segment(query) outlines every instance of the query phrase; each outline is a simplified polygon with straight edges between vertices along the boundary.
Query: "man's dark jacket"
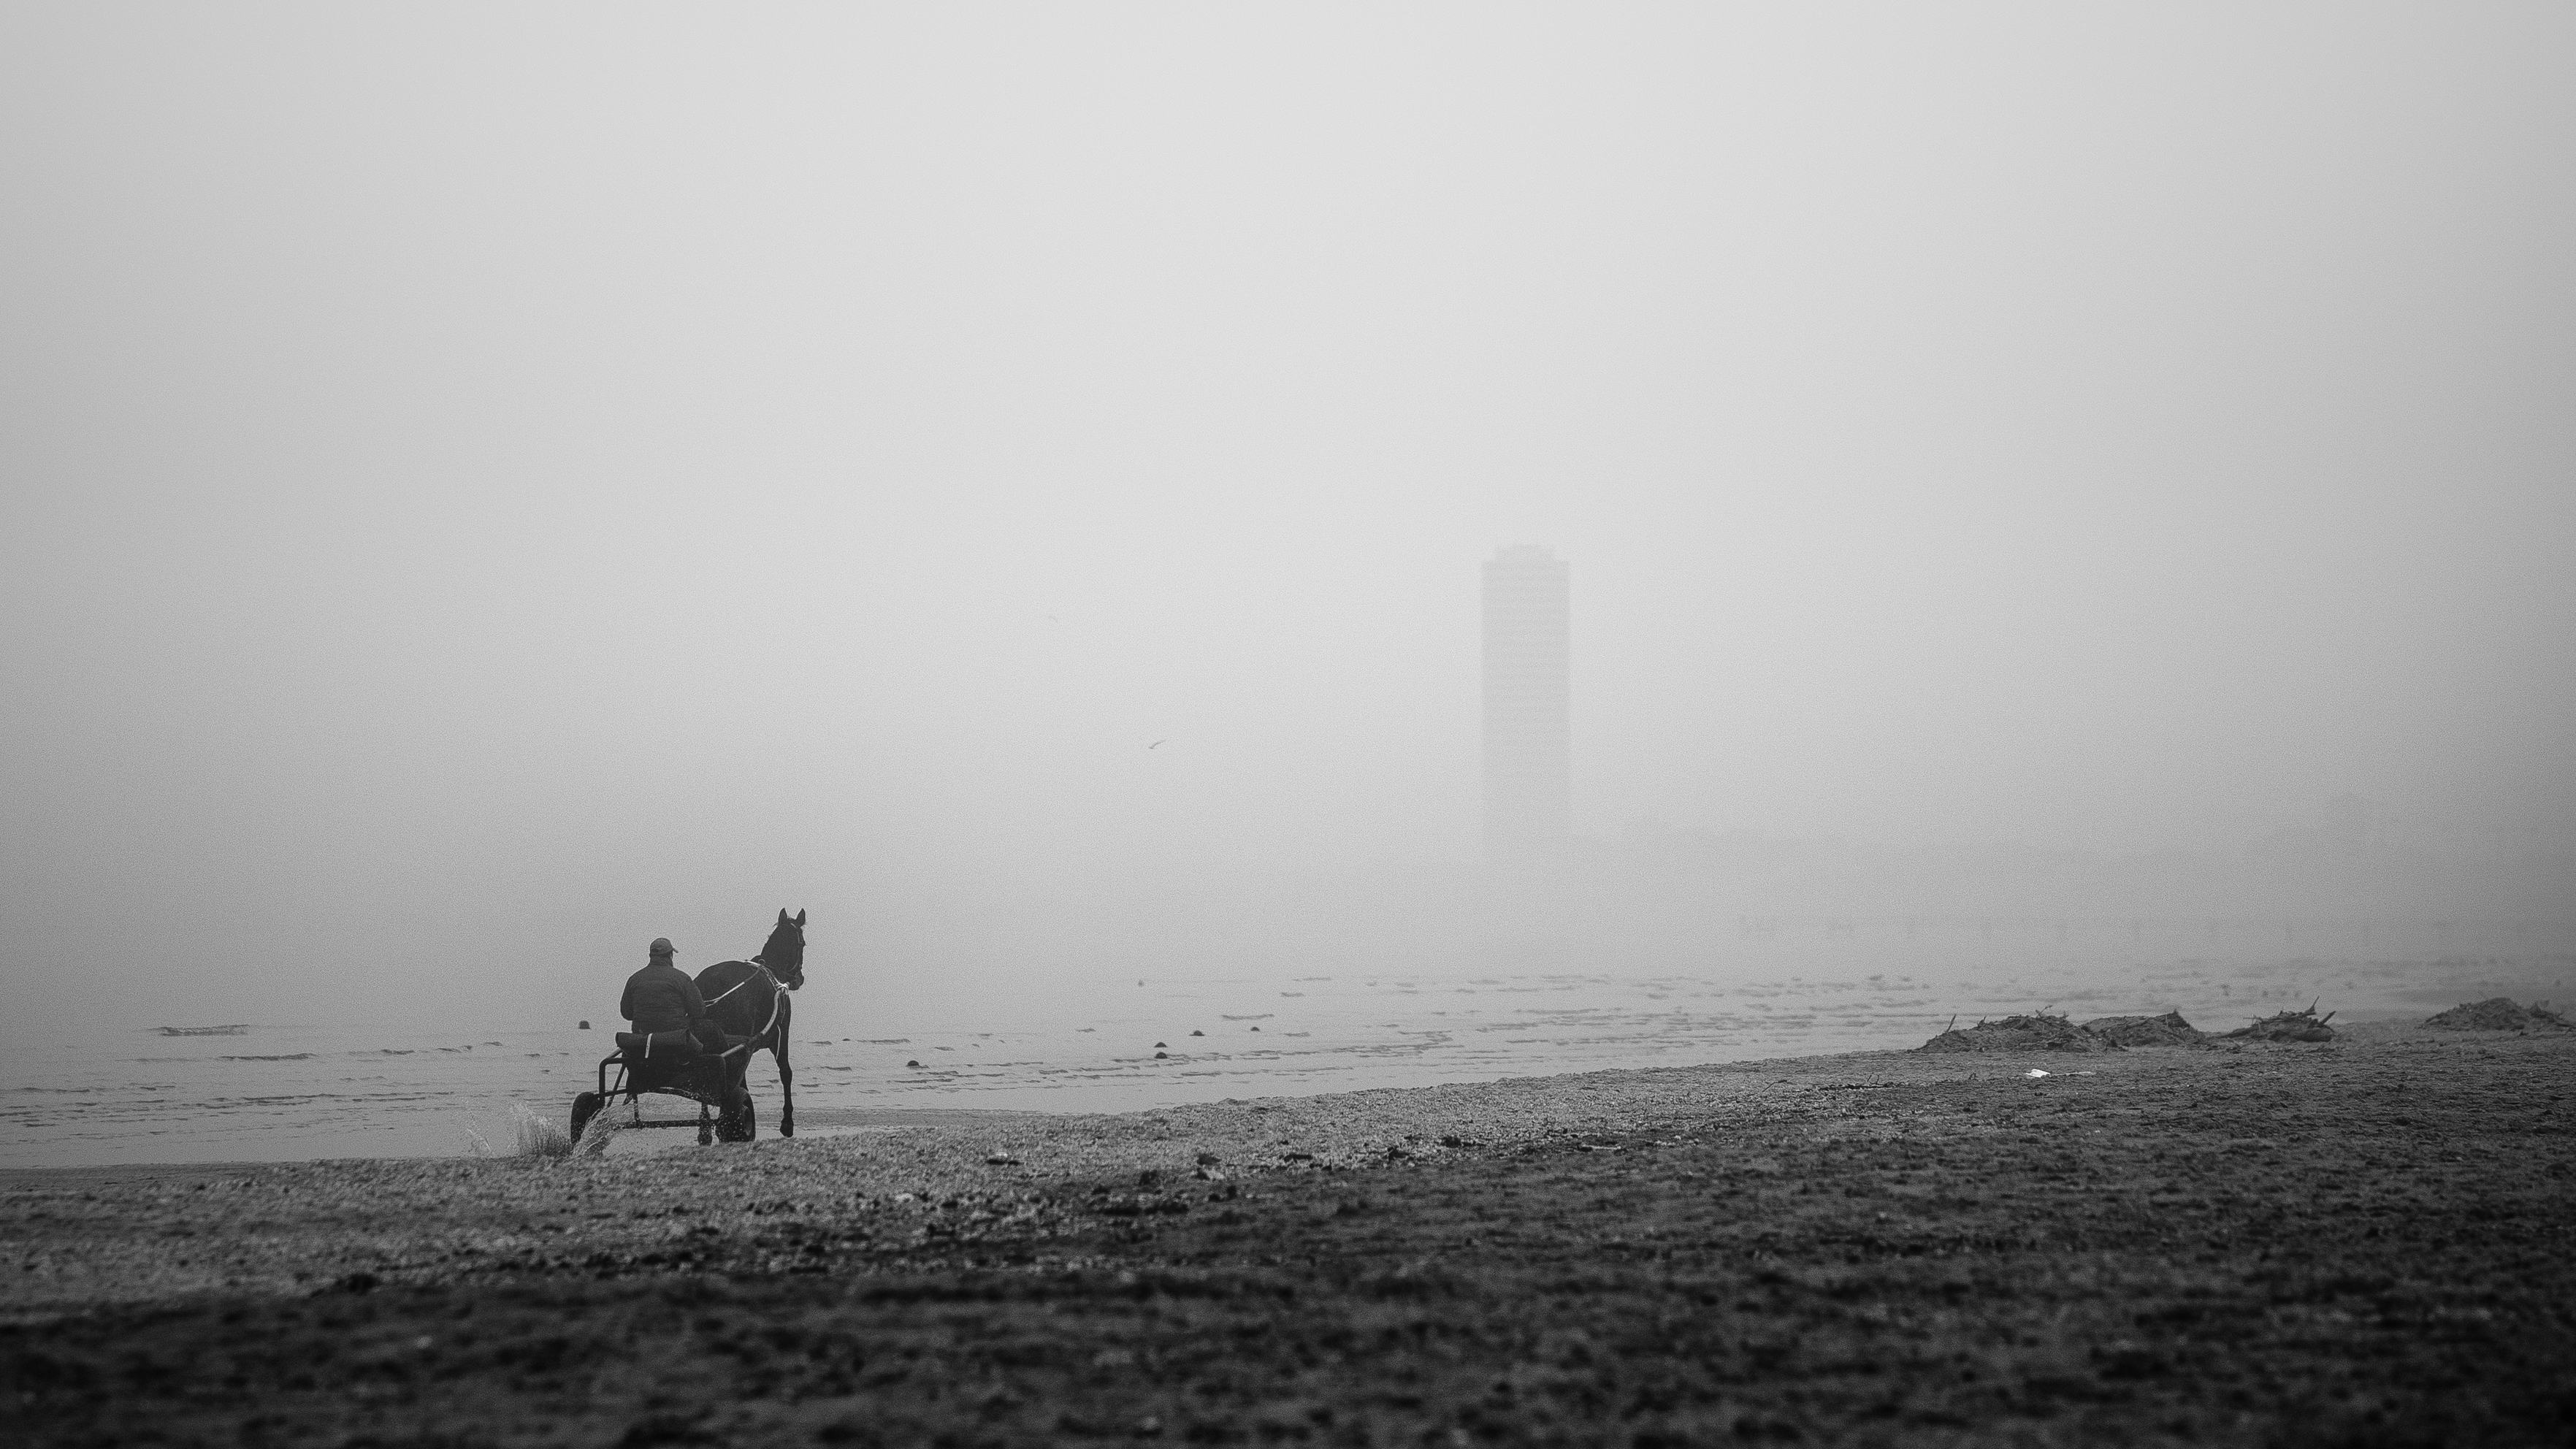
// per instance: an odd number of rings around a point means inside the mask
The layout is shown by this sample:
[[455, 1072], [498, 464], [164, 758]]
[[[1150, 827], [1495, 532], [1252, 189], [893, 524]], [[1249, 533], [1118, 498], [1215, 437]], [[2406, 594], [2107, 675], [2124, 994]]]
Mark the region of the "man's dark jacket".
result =
[[666, 960], [655, 960], [632, 975], [626, 985], [621, 1002], [621, 1012], [640, 1033], [693, 1030], [707, 1018], [707, 1007], [693, 979]]

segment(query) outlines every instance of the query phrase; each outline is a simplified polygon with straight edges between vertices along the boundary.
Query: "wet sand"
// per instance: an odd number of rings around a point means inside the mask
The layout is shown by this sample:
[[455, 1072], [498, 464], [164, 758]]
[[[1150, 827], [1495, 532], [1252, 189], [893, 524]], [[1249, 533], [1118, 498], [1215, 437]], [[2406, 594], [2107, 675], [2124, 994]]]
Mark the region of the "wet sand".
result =
[[2576, 1420], [2576, 1037], [2369, 1027], [2336, 1044], [2020, 1057], [1877, 1053], [1223, 1104], [1103, 1117], [963, 1114], [818, 1139], [563, 1160], [487, 1159], [23, 1171], [0, 1174], [0, 1368], [19, 1432], [40, 1443], [1032, 1443], [1095, 1439], [1241, 1443], [2126, 1443], [2567, 1442]]

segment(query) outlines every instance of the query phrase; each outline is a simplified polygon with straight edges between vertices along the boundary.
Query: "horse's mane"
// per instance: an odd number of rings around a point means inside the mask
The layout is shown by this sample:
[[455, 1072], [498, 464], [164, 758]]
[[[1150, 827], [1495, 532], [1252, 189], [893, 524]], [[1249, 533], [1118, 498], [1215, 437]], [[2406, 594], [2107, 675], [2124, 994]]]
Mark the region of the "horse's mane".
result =
[[774, 1020], [783, 1022], [787, 1008], [786, 985], [801, 980], [802, 946], [802, 917], [791, 919], [782, 911], [761, 951], [753, 961], [729, 960], [710, 965], [695, 978], [711, 1014], [724, 1030], [733, 1035], [756, 1035]]

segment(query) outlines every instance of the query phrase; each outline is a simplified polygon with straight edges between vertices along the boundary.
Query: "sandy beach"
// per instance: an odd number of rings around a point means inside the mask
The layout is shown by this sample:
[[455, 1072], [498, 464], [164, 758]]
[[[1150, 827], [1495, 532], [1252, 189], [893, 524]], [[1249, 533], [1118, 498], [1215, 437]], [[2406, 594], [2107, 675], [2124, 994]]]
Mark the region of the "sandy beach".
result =
[[1082, 1439], [1346, 1443], [2560, 1443], [2576, 1432], [2575, 1033], [2446, 1032], [2373, 1024], [2331, 1044], [2018, 1056], [1871, 1053], [1217, 1104], [1111, 1116], [939, 1113], [806, 1140], [607, 1156], [76, 1169], [0, 1173], [1, 1359], [21, 1432], [42, 1443], [1040, 1443]]

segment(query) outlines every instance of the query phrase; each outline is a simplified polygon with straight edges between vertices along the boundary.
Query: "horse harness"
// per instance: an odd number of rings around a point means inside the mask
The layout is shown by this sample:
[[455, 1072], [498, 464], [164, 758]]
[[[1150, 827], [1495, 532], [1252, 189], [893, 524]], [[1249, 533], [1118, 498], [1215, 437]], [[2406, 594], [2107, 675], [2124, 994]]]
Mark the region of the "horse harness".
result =
[[[765, 963], [755, 958], [744, 963], [759, 972], [757, 978], [768, 982], [772, 993], [772, 1008], [767, 1022], [751, 1037], [717, 1055], [727, 1056], [752, 1050], [760, 1040], [775, 1030], [786, 996], [786, 989], [769, 970]], [[705, 1003], [709, 1009], [750, 983], [754, 978], [746, 977]]]

